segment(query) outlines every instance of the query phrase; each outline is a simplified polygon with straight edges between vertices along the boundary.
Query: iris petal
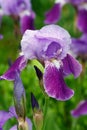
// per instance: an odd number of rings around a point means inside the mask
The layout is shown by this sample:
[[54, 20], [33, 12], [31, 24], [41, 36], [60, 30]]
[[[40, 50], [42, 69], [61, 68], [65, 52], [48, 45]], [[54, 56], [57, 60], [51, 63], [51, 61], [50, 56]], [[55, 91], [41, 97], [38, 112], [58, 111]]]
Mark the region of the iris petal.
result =
[[20, 56], [13, 64], [1, 77], [0, 75], [0, 79], [10, 80], [14, 80], [15, 79], [16, 71], [20, 71], [19, 72], [24, 68], [25, 68], [27, 60], [26, 62], [26, 58], [25, 60], [24, 56]]
[[56, 23], [60, 18], [61, 14], [61, 5], [58, 3], [54, 4], [54, 5], [51, 10], [47, 11], [45, 15], [46, 19], [45, 18], [45, 23], [48, 24]]
[[82, 67], [80, 63], [70, 55], [68, 53], [67, 56], [62, 60], [63, 62], [63, 67], [64, 75], [66, 75], [66, 76], [70, 74], [73, 74], [76, 79], [80, 74], [82, 70]]
[[49, 96], [54, 98], [58, 100], [65, 101], [63, 100], [68, 100], [69, 99], [73, 96], [74, 92], [72, 89], [68, 88], [64, 81], [63, 76], [60, 70], [57, 69], [53, 63], [49, 63], [45, 68], [45, 70], [43, 78], [44, 88], [46, 92]]
[[34, 18], [32, 16], [24, 15], [24, 16], [20, 18], [20, 25], [22, 34], [28, 29], [34, 30]]

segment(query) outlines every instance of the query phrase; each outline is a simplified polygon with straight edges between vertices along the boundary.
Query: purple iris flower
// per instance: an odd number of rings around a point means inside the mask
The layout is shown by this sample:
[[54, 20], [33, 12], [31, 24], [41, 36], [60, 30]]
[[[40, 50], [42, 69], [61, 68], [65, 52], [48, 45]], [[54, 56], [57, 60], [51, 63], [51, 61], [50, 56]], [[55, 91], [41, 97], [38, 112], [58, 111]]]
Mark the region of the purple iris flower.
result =
[[86, 41], [87, 38], [87, 34], [83, 34], [80, 38], [72, 38], [71, 50], [76, 57], [80, 56], [84, 58], [85, 58], [85, 55], [87, 58], [87, 39]]
[[60, 20], [62, 8], [63, 6], [67, 1], [68, 0], [55, 0], [55, 2], [53, 6], [50, 10], [45, 13], [45, 22], [44, 20], [45, 24], [50, 24], [58, 22]]
[[70, 48], [71, 40], [70, 36], [66, 30], [56, 25], [48, 25], [39, 30], [31, 31], [33, 30], [27, 30], [23, 36], [21, 43], [22, 51], [26, 59], [30, 59], [30, 60], [34, 59], [38, 59], [41, 63], [44, 63], [45, 67], [44, 73], [43, 76], [43, 80], [44, 88], [46, 92], [49, 96], [57, 99], [58, 100], [67, 100], [71, 98], [73, 96], [74, 92], [74, 91], [67, 87], [64, 81], [64, 75], [66, 75], [73, 74], [75, 78], [79, 76], [81, 71], [81, 66], [78, 61], [74, 59], [71, 55], [68, 54]]
[[12, 66], [6, 73], [1, 76], [1, 79], [14, 80], [16, 70], [22, 71], [21, 70], [26, 66], [26, 62], [29, 58], [29, 60], [36, 59], [43, 63], [45, 67], [43, 77], [43, 83], [45, 91], [49, 96], [54, 98], [58, 100], [67, 100], [71, 98], [73, 96], [74, 92], [74, 91], [67, 86], [64, 81], [64, 76], [69, 76], [67, 75], [73, 74], [75, 78], [79, 76], [81, 72], [82, 68], [78, 61], [72, 57], [69, 53], [70, 48], [71, 40], [69, 33], [66, 30], [59, 26], [55, 25], [49, 25], [44, 27], [39, 30], [27, 30], [24, 34], [21, 43], [22, 52], [24, 56], [18, 58], [14, 64]]
[[87, 101], [85, 100], [86, 101], [82, 101], [77, 105], [76, 109], [72, 110], [71, 112], [72, 116], [76, 118], [82, 115], [87, 115]]
[[[10, 111], [2, 111], [4, 110], [0, 111], [0, 130], [3, 130], [3, 127], [8, 120], [14, 117], [17, 119], [18, 119], [18, 117], [15, 111], [15, 108], [14, 107], [10, 107], [9, 110]], [[32, 124], [29, 118], [26, 118], [26, 120], [29, 126], [29, 130], [32, 130]], [[14, 126], [9, 130], [17, 130], [17, 125], [16, 125]]]
[[3, 0], [5, 1], [1, 0], [0, 3], [1, 7], [3, 11], [3, 15], [9, 15], [14, 16], [11, 18], [15, 18], [18, 19], [15, 17], [19, 17], [20, 19], [20, 23], [21, 33], [23, 34], [26, 29], [34, 29], [34, 24], [35, 14], [32, 10], [31, 6], [31, 2], [28, 0]]

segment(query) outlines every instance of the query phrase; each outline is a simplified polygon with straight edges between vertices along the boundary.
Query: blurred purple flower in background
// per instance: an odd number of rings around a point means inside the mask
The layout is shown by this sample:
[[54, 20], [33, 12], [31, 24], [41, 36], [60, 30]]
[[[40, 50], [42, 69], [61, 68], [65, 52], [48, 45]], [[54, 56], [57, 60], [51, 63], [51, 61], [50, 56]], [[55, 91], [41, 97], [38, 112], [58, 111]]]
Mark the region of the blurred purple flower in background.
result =
[[73, 117], [78, 117], [82, 115], [87, 115], [87, 101], [85, 100], [86, 101], [82, 101], [77, 105], [76, 109], [72, 110], [71, 113]]
[[80, 56], [86, 56], [87, 54], [87, 34], [83, 34], [80, 38], [72, 38], [71, 51], [75, 54], [73, 55]]
[[55, 0], [55, 2], [53, 6], [50, 10], [45, 13], [45, 22], [44, 20], [45, 24], [50, 24], [58, 22], [60, 20], [62, 8], [63, 6], [67, 1], [68, 0]]
[[81, 32], [86, 33], [87, 33], [87, 0], [69, 0], [71, 4], [75, 7], [76, 11], [76, 26]]
[[0, 4], [2, 9], [3, 10], [5, 15], [19, 15], [22, 11], [27, 10], [31, 11], [31, 4], [29, 0], [14, 0], [16, 1], [8, 0], [0, 0]]
[[59, 3], [55, 3], [52, 8], [52, 9], [45, 13], [45, 17], [46, 17], [44, 22], [46, 23], [44, 24], [49, 24], [58, 22], [59, 18], [60, 20], [61, 14], [61, 5]]
[[1, 33], [0, 36], [0, 40], [3, 39], [3, 35]]
[[28, 0], [0, 0], [1, 10], [2, 8], [3, 14], [4, 15], [9, 15], [13, 17], [11, 18], [17, 19], [18, 16], [20, 19], [20, 23], [21, 33], [23, 34], [26, 29], [34, 29], [34, 24], [35, 14], [32, 10], [31, 6], [31, 2]]
[[45, 67], [44, 75], [43, 76], [43, 80], [44, 88], [46, 92], [49, 96], [57, 99], [58, 100], [67, 100], [72, 97], [74, 93], [73, 90], [69, 89], [66, 85], [62, 76], [72, 74], [76, 77], [78, 77], [80, 74], [81, 70], [81, 66], [78, 61], [76, 61], [73, 57], [68, 54], [70, 48], [71, 40], [70, 36], [67, 31], [60, 27], [56, 25], [48, 25], [39, 30], [31, 31], [33, 30], [27, 30], [23, 36], [21, 43], [22, 51], [26, 59], [37, 59], [42, 63], [44, 63]]
[[78, 11], [77, 20], [77, 26], [80, 31], [84, 33], [87, 33], [87, 0], [86, 3], [84, 3], [78, 7]]
[[33, 13], [32, 11], [30, 15], [28, 11], [26, 11], [20, 15], [20, 27], [22, 35], [27, 29], [35, 30], [34, 29], [34, 20], [35, 16], [34, 11]]
[[78, 6], [79, 5], [85, 2], [87, 2], [87, 0], [67, 0], [74, 5]]
[[45, 24], [50, 24], [58, 22], [60, 20], [62, 9], [63, 6], [68, 3], [72, 4], [72, 6], [76, 9], [77, 13], [76, 25], [78, 29], [82, 32], [87, 33], [87, 25], [86, 27], [87, 23], [87, 0], [55, 0], [55, 2], [52, 9], [47, 12], [46, 11], [45, 18]]

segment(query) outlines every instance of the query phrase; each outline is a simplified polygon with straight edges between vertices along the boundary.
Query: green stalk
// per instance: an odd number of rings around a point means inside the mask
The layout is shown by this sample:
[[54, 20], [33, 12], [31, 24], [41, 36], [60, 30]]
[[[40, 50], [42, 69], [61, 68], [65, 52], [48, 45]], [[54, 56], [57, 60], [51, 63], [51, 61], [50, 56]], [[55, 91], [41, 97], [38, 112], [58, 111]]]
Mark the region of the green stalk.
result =
[[47, 116], [48, 104], [48, 99], [50, 98], [46, 97], [45, 98], [44, 112], [44, 115], [43, 126], [42, 130], [47, 130], [45, 129], [46, 125], [46, 120]]

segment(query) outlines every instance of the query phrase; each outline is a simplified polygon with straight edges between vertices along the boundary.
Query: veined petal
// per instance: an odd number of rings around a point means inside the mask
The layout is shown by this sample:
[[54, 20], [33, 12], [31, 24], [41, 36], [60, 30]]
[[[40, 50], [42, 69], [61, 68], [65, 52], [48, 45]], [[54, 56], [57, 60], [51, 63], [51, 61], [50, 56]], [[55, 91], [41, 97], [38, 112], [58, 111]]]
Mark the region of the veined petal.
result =
[[60, 3], [55, 3], [51, 10], [47, 11], [45, 15], [46, 19], [45, 17], [45, 24], [50, 24], [55, 23], [60, 19], [61, 13], [61, 7]]
[[72, 110], [71, 112], [72, 116], [77, 117], [81, 116], [82, 115], [87, 115], [87, 101], [81, 101], [76, 108], [77, 109]]
[[53, 63], [50, 63], [46, 65], [44, 74], [43, 79], [44, 88], [47, 94], [51, 97], [55, 98], [55, 99], [63, 101], [66, 100], [70, 99], [74, 94], [74, 91], [72, 89], [68, 88], [64, 81], [63, 76], [61, 71], [57, 69]]
[[65, 76], [70, 75], [68, 74], [73, 74], [76, 79], [80, 74], [82, 70], [82, 66], [81, 65], [76, 59], [71, 56], [72, 55], [67, 54], [67, 56], [62, 60], [63, 62], [63, 71]]
[[22, 70], [25, 68], [27, 62], [24, 56], [20, 56], [13, 64], [1, 77], [0, 75], [0, 79], [10, 80], [14, 80], [16, 75], [16, 71], [20, 72]]

